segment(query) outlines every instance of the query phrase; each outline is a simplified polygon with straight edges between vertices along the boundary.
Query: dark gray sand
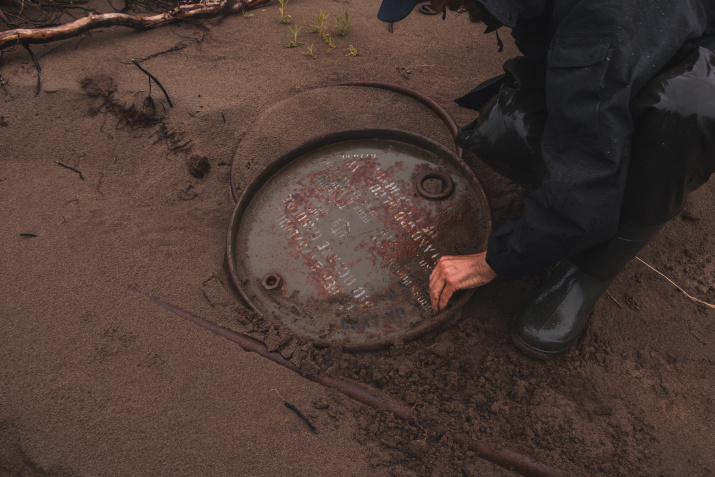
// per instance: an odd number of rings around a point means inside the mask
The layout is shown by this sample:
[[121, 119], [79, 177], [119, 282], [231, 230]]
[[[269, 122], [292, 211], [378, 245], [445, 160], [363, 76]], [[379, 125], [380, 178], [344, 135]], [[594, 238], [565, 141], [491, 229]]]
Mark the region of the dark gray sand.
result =
[[[354, 126], [391, 126], [422, 133], [450, 146], [448, 131], [429, 109], [394, 93], [362, 89], [315, 89], [338, 81], [375, 80], [394, 82], [423, 92], [444, 106], [462, 126], [476, 117], [451, 101], [481, 81], [501, 72], [502, 62], [518, 53], [509, 41], [499, 54], [495, 34], [484, 35], [463, 16], [411, 16], [390, 33], [375, 17], [379, 2], [290, 0], [286, 10], [297, 25], [311, 26], [315, 14], [324, 9], [337, 47], [332, 51], [314, 35], [300, 33], [301, 48], [283, 48], [290, 35], [274, 2], [242, 15], [138, 32], [119, 27], [96, 30], [79, 38], [33, 47], [43, 67], [41, 93], [35, 97], [35, 69], [23, 48], [5, 50], [0, 67], [0, 209], [0, 476], [194, 475], [401, 476], [512, 475], [453, 442], [346, 398], [184, 320], [149, 301], [150, 295], [270, 344], [281, 331], [243, 310], [224, 269], [225, 237], [233, 206], [229, 168], [236, 154], [242, 186], [278, 152], [322, 132]], [[409, 405], [419, 425], [443, 425], [484, 442], [511, 447], [549, 465], [579, 475], [708, 475], [715, 471], [715, 420], [712, 348], [715, 343], [714, 311], [691, 301], [644, 264], [630, 263], [598, 304], [587, 333], [571, 353], [549, 362], [534, 361], [517, 352], [507, 339], [510, 323], [544, 275], [511, 282], [497, 281], [477, 291], [458, 322], [398, 349], [359, 355], [302, 346], [287, 354], [307, 371], [353, 381]], [[640, 256], [695, 296], [715, 302], [715, 187], [712, 182], [693, 195], [687, 207]], [[171, 109], [155, 84], [151, 90], [161, 122], [134, 128], [82, 88], [84, 78], [111, 77], [117, 103], [140, 108], [148, 92], [148, 78], [129, 61], [185, 45], [141, 63], [163, 83], [175, 106]], [[498, 224], [520, 213], [522, 191], [475, 162]], [[211, 169], [203, 180], [192, 177], [186, 163], [195, 155], [207, 157]], [[334, 16], [348, 9], [351, 28], [346, 38], [334, 34]], [[282, 403], [284, 399], [299, 408], [318, 429], [314, 432]], [[301, 54], [313, 42], [317, 60]], [[83, 175], [57, 165], [56, 161], [78, 169]], [[350, 44], [361, 53], [346, 57]]]

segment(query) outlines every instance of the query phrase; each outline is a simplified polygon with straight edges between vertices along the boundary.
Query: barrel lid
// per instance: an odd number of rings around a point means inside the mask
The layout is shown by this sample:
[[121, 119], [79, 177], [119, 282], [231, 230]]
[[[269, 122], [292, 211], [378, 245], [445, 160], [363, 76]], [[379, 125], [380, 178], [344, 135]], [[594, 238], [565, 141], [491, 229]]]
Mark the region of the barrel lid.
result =
[[338, 344], [352, 351], [376, 349], [398, 342], [406, 342], [434, 328], [453, 316], [471, 295], [469, 291], [458, 293], [445, 311], [433, 316], [428, 293], [429, 277], [440, 256], [475, 253], [484, 250], [491, 226], [489, 207], [482, 188], [472, 171], [458, 156], [432, 140], [406, 131], [390, 129], [351, 129], [316, 137], [286, 152], [267, 165], [245, 189], [234, 210], [228, 234], [227, 257], [233, 282], [249, 307], [319, 345]]

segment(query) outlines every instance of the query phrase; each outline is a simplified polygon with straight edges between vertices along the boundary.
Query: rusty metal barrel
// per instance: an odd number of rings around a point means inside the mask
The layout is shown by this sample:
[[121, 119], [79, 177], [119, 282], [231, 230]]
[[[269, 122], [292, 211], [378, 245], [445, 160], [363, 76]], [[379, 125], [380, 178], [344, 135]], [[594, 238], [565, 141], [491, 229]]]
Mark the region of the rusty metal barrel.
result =
[[452, 318], [471, 295], [470, 290], [457, 293], [449, 307], [437, 316], [432, 313], [428, 292], [429, 276], [440, 256], [475, 253], [484, 250], [492, 225], [488, 202], [479, 181], [462, 159], [438, 143], [417, 134], [395, 129], [351, 129], [319, 136], [288, 150], [267, 165], [245, 188], [234, 209], [227, 238], [227, 258], [232, 280], [247, 306], [321, 346], [336, 344], [349, 351], [373, 350], [414, 339]]

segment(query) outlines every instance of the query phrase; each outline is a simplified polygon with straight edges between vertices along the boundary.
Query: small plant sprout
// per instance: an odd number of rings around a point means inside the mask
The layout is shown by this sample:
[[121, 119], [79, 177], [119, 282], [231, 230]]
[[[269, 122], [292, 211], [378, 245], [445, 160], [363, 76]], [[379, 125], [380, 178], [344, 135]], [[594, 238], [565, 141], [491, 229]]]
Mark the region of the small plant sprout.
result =
[[242, 12], [244, 18], [249, 18], [254, 16], [254, 14], [250, 13], [245, 9], [243, 9]]
[[314, 43], [309, 47], [308, 46], [305, 52], [301, 53], [311, 59], [315, 59], [317, 58], [317, 54], [314, 51]]
[[348, 54], [347, 52], [346, 56], [350, 56], [354, 57], [359, 56], [359, 52], [353, 45], [349, 45], [348, 50]]
[[289, 29], [293, 35], [293, 38], [286, 42], [285, 45], [287, 48], [291, 48], [296, 47], [302, 44], [302, 42], [298, 42], [297, 39], [299, 33], [302, 29], [302, 26], [297, 26], [295, 27], [289, 27]]
[[286, 15], [284, 11], [285, 5], [288, 5], [287, 4], [289, 0], [278, 0], [279, 4], [280, 4], [279, 11], [280, 12], [279, 23], [286, 24], [290, 24], [292, 20], [291, 19], [291, 15]]
[[337, 48], [333, 41], [330, 35], [327, 31], [326, 25], [326, 21], [329, 15], [322, 10], [315, 16], [316, 24], [308, 31], [312, 33], [317, 33], [320, 38], [331, 48]]
[[329, 47], [333, 49], [337, 47], [336, 46], [333, 41], [330, 35], [326, 33], [325, 36], [322, 37], [325, 42]]
[[327, 34], [327, 30], [325, 26], [326, 21], [329, 15], [322, 10], [315, 16], [316, 24], [308, 31], [311, 33], [317, 33], [322, 39]]
[[342, 16], [338, 15], [336, 19], [336, 25], [337, 33], [341, 36], [345, 36], [349, 29], [349, 15], [347, 9]]

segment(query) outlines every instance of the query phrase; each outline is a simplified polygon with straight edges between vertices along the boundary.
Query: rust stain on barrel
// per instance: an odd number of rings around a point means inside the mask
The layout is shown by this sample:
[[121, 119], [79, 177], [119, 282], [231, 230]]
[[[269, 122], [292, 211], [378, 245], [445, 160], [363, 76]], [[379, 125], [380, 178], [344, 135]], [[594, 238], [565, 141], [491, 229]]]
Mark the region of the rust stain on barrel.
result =
[[[445, 317], [432, 317], [427, 291], [428, 278], [439, 257], [444, 254], [473, 253], [484, 248], [491, 225], [489, 211], [480, 185], [466, 165], [448, 150], [421, 136], [394, 130], [354, 130], [322, 137], [276, 159], [252, 184], [238, 203], [229, 233], [229, 266], [237, 288], [256, 310], [283, 323], [297, 333], [318, 341], [339, 343], [349, 349], [380, 347], [395, 341], [411, 339]], [[454, 191], [437, 200], [420, 193], [415, 183], [424, 175], [453, 178]], [[258, 286], [270, 272], [283, 278], [281, 290]]]

